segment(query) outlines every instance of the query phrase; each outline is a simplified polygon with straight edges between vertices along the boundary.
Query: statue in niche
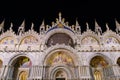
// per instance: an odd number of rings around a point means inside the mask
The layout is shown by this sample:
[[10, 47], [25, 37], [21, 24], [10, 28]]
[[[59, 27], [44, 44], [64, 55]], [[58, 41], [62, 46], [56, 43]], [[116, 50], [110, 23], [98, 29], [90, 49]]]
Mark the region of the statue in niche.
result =
[[45, 49], [46, 49], [47, 46], [43, 43], [41, 43], [40, 48], [41, 52], [42, 51]]
[[72, 44], [72, 40], [70, 39], [69, 38], [68, 45], [71, 45]]
[[95, 31], [98, 35], [102, 34], [102, 31], [101, 27], [97, 26], [95, 27]]
[[27, 80], [27, 74], [28, 76], [27, 72], [24, 71], [20, 73], [19, 80]]
[[20, 36], [23, 32], [24, 34], [24, 26], [21, 26], [20, 28], [19, 26], [18, 33]]
[[50, 46], [52, 46], [54, 42], [53, 43], [53, 39], [50, 39]]

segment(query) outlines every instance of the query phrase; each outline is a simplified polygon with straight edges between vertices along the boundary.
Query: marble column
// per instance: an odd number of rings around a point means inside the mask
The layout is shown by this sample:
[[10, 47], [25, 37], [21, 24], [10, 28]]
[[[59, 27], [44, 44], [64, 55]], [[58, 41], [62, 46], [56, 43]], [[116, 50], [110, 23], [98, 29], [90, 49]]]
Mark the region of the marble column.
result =
[[120, 68], [117, 64], [113, 64], [115, 65], [112, 65], [112, 70], [113, 68], [114, 75], [116, 78], [116, 80], [118, 79], [119, 80], [120, 78]]
[[92, 76], [91, 78], [90, 71], [90, 67], [86, 65], [82, 66], [79, 66], [79, 79], [82, 80], [91, 80]]
[[43, 66], [35, 65], [31, 67], [30, 70], [30, 77], [29, 75], [28, 80], [42, 80], [42, 74]]

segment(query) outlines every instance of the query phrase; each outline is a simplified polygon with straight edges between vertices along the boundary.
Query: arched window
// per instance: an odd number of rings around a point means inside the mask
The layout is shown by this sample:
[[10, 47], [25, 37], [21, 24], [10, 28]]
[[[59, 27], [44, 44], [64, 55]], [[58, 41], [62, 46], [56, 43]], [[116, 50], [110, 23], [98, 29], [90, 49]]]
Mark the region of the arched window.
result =
[[69, 45], [73, 47], [74, 47], [73, 41], [71, 37], [68, 35], [64, 33], [56, 33], [54, 34], [48, 39], [47, 44], [48, 47], [52, 45], [61, 44]]

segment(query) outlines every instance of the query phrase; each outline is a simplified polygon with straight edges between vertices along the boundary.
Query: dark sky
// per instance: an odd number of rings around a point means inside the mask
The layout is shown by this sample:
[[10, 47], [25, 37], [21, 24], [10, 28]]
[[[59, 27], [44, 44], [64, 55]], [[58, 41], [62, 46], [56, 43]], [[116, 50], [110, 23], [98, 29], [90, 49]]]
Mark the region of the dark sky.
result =
[[10, 23], [12, 22], [14, 26], [13, 29], [16, 33], [18, 29], [18, 28], [21, 24], [24, 19], [26, 22], [25, 31], [29, 30], [32, 22], [35, 24], [34, 30], [38, 31], [41, 24], [42, 20], [45, 20], [45, 24], [51, 25], [51, 22], [56, 20], [57, 17], [58, 19], [58, 13], [61, 12], [63, 17], [65, 18], [66, 19], [64, 20], [69, 22], [69, 25], [75, 24], [76, 18], [77, 18], [83, 32], [86, 29], [85, 24], [87, 22], [88, 22], [91, 29], [94, 30], [94, 22], [95, 18], [96, 20], [103, 30], [104, 31], [106, 30], [105, 23], [108, 23], [110, 28], [114, 31], [115, 29], [115, 19], [119, 21], [117, 22], [120, 22], [119, 5], [117, 1], [113, 0], [106, 0], [106, 3], [105, 0], [85, 0], [47, 0], [41, 1], [43, 0], [33, 1], [19, 1], [17, 0], [13, 2], [9, 1], [1, 3], [2, 4], [0, 7], [1, 7], [0, 14], [0, 24], [4, 19], [5, 21], [5, 30], [6, 30], [10, 27]]

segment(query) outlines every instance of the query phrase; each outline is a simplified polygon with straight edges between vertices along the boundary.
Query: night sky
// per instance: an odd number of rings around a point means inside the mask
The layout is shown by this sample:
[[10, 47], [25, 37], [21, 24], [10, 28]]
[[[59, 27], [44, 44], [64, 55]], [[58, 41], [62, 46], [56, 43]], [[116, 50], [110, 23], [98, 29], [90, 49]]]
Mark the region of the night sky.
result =
[[46, 25], [51, 25], [51, 22], [56, 20], [57, 17], [58, 19], [58, 13], [60, 12], [62, 13], [62, 17], [64, 18], [66, 19], [64, 20], [69, 22], [69, 25], [71, 25], [75, 24], [76, 19], [77, 19], [81, 27], [82, 31], [86, 30], [85, 23], [88, 22], [90, 29], [94, 30], [94, 25], [95, 19], [101, 27], [104, 32], [106, 30], [105, 23], [108, 23], [109, 27], [114, 31], [115, 31], [115, 18], [120, 24], [120, 17], [119, 10], [120, 7], [117, 1], [115, 1], [109, 0], [105, 2], [101, 0], [94, 0], [96, 1], [90, 0], [53, 0], [35, 1], [29, 1], [27, 2], [23, 1], [19, 1], [17, 0], [13, 2], [15, 3], [8, 1], [10, 2], [4, 2], [0, 4], [2, 4], [0, 7], [1, 7], [0, 16], [0, 24], [4, 19], [5, 21], [5, 32], [8, 28], [9, 29], [11, 21], [13, 24], [13, 29], [16, 33], [18, 29], [18, 28], [21, 24], [24, 19], [26, 24], [25, 27], [25, 31], [29, 30], [32, 22], [33, 22], [35, 26], [34, 25], [34, 30], [38, 32], [40, 26], [42, 21], [44, 20]]

